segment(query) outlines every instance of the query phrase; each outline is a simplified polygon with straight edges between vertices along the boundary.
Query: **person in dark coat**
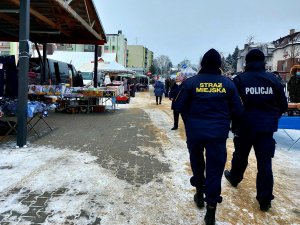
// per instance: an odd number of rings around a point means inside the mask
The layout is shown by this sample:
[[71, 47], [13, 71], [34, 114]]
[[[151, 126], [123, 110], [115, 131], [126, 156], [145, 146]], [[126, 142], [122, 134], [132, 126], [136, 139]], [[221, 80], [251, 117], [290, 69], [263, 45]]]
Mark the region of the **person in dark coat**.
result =
[[[190, 180], [192, 186], [196, 187], [196, 193], [193, 198], [199, 208], [204, 207], [204, 199], [207, 204], [207, 209], [204, 222], [208, 225], [215, 224], [215, 215], [217, 203], [221, 203], [222, 199], [221, 194], [221, 181], [227, 157], [226, 146], [226, 142], [229, 132], [231, 119], [241, 115], [243, 108], [237, 89], [230, 79], [221, 75], [220, 66], [221, 68], [221, 55], [214, 49], [210, 49], [203, 57], [201, 64], [202, 67], [198, 75], [192, 77], [184, 81], [182, 90], [177, 100], [176, 107], [180, 113], [184, 112], [184, 116], [187, 144], [190, 156], [190, 161], [193, 174]], [[206, 163], [204, 159], [204, 148], [206, 151]], [[203, 195], [205, 192], [205, 200]]]
[[272, 73], [283, 86], [285, 86], [285, 83], [280, 75], [278, 71], [272, 71]]
[[156, 102], [157, 106], [159, 104], [161, 104], [162, 100], [162, 95], [164, 94], [165, 88], [165, 87], [162, 81], [158, 80], [157, 80], [154, 85], [154, 91], [156, 98]]
[[82, 87], [84, 86], [83, 79], [81, 71], [78, 71], [77, 75], [74, 77], [73, 82], [73, 87]]
[[245, 109], [240, 121], [236, 122], [233, 131], [235, 133], [234, 140], [235, 151], [234, 152], [230, 170], [225, 170], [224, 174], [227, 180], [235, 187], [243, 180], [243, 176], [248, 164], [248, 157], [251, 149], [253, 146], [256, 155], [258, 172], [256, 182], [257, 195], [256, 198], [260, 205], [261, 211], [268, 211], [271, 206], [271, 202], [274, 198], [273, 193], [273, 184], [272, 161], [275, 151], [275, 141], [272, 134], [278, 130], [278, 121], [281, 116], [287, 109], [288, 105], [283, 86], [273, 74], [265, 71], [265, 58], [264, 53], [257, 49], [252, 49], [246, 56], [246, 63], [245, 72], [234, 78], [234, 82], [238, 90], [244, 105]]
[[171, 108], [173, 111], [174, 124], [173, 128], [170, 129], [173, 130], [177, 130], [178, 128], [179, 116], [180, 112], [175, 109], [174, 105], [177, 99], [177, 97], [180, 92], [182, 88], [182, 82], [184, 81], [184, 77], [182, 76], [177, 76], [175, 79], [176, 82], [171, 89], [169, 93], [169, 99], [172, 101]]
[[175, 83], [175, 79], [174, 78], [170, 78], [170, 90], [172, 88]]
[[169, 78], [168, 76], [165, 80], [165, 97], [168, 97], [169, 95], [171, 80], [170, 76]]
[[128, 79], [127, 83], [129, 88], [130, 96], [131, 97], [135, 97], [136, 90], [136, 86], [137, 82], [135, 76], [133, 76], [129, 79]]
[[290, 102], [299, 103], [300, 103], [300, 69], [298, 69], [294, 72], [293, 76], [290, 79], [288, 83], [288, 88], [290, 100]]

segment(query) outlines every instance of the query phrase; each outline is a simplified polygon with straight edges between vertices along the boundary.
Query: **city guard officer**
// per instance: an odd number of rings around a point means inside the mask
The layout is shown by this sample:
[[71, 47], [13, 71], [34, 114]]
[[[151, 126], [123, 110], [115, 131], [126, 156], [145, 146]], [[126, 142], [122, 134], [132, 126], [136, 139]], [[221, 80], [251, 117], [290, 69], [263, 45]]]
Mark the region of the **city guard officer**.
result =
[[[176, 101], [176, 109], [180, 112], [184, 113], [186, 134], [187, 138], [187, 145], [190, 155], [190, 161], [193, 174], [190, 180], [192, 186], [196, 187], [196, 192], [194, 200], [199, 208], [204, 207], [204, 199], [207, 204], [207, 211], [205, 217], [206, 224], [215, 224], [215, 215], [217, 203], [222, 202], [221, 191], [221, 180], [227, 156], [226, 147], [226, 142], [230, 127], [230, 122], [233, 117], [237, 117], [241, 114], [243, 109], [241, 101], [236, 88], [231, 80], [221, 75], [220, 66], [221, 68], [221, 58], [219, 53], [214, 49], [210, 49], [204, 56], [201, 62], [202, 67], [198, 75], [187, 79], [183, 84], [182, 90]], [[206, 164], [204, 158], [204, 148], [206, 151]], [[205, 193], [205, 200], [203, 195]]]
[[278, 121], [281, 116], [287, 109], [287, 101], [282, 84], [278, 80], [274, 75], [265, 71], [265, 58], [264, 53], [257, 49], [252, 49], [246, 56], [246, 63], [245, 72], [235, 77], [234, 82], [238, 90], [244, 105], [244, 112], [239, 122], [234, 126], [235, 131], [234, 144], [235, 150], [231, 164], [231, 171], [225, 170], [224, 175], [235, 188], [243, 179], [243, 175], [247, 167], [248, 161], [248, 156], [252, 147], [254, 147], [257, 163], [258, 172], [256, 181], [257, 195], [256, 197], [260, 205], [261, 211], [268, 211], [271, 206], [271, 201], [274, 197], [272, 193], [273, 188], [272, 160], [275, 150], [275, 142], [273, 138], [273, 133], [278, 129]]

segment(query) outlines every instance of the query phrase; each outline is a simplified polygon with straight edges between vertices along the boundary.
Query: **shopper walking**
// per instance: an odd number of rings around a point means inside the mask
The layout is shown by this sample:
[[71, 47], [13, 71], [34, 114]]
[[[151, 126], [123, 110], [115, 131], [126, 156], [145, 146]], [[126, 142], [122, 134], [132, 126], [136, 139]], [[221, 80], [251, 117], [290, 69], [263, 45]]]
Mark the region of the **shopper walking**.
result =
[[159, 104], [161, 104], [162, 100], [162, 95], [164, 94], [165, 88], [164, 84], [163, 83], [160, 79], [157, 79], [155, 82], [154, 87], [154, 91], [156, 98], [156, 102], [157, 106]]
[[172, 130], [176, 130], [178, 129], [179, 117], [180, 112], [175, 109], [174, 105], [180, 92], [182, 88], [182, 82], [184, 81], [184, 77], [180, 75], [175, 78], [175, 80], [176, 82], [171, 89], [169, 93], [169, 99], [172, 101], [171, 108], [173, 111], [174, 124], [173, 128], [170, 129]]
[[[190, 156], [190, 161], [193, 174], [190, 180], [192, 186], [196, 187], [196, 192], [194, 199], [198, 207], [203, 207], [206, 200], [207, 205], [207, 209], [204, 222], [208, 225], [215, 224], [215, 215], [217, 203], [221, 203], [222, 199], [221, 194], [221, 180], [227, 156], [226, 149], [226, 142], [230, 127], [231, 118], [237, 117], [241, 114], [243, 109], [241, 101], [236, 88], [231, 80], [221, 75], [220, 66], [221, 68], [221, 55], [214, 49], [210, 49], [203, 57], [201, 64], [202, 67], [199, 74], [186, 80], [183, 84], [183, 88], [177, 100], [176, 107], [180, 112], [184, 112], [185, 118], [185, 127], [187, 139], [187, 145]], [[204, 148], [206, 151], [206, 163], [204, 159]], [[206, 195], [204, 200], [203, 192]]]
[[243, 176], [248, 164], [248, 157], [251, 149], [253, 146], [256, 155], [258, 172], [256, 182], [257, 195], [256, 197], [260, 205], [261, 211], [268, 211], [271, 206], [271, 202], [274, 198], [273, 193], [273, 184], [272, 161], [275, 151], [275, 142], [273, 138], [273, 133], [278, 129], [278, 121], [281, 116], [287, 109], [287, 100], [285, 96], [284, 89], [282, 85], [274, 75], [265, 71], [265, 58], [264, 53], [257, 49], [252, 49], [246, 56], [246, 63], [245, 72], [235, 77], [234, 82], [238, 90], [244, 105], [245, 109], [240, 121], [234, 127], [235, 136], [234, 141], [235, 150], [233, 154], [233, 158], [231, 164], [231, 170], [225, 170], [224, 174], [227, 180], [235, 187], [243, 180]]

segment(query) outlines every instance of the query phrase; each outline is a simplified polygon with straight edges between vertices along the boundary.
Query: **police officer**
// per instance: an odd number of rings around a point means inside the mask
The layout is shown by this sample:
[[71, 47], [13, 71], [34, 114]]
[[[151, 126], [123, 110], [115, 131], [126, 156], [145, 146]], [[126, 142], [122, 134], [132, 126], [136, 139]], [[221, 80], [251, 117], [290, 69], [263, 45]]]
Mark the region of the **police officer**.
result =
[[265, 71], [265, 58], [264, 53], [257, 49], [252, 49], [246, 56], [246, 63], [245, 72], [237, 76], [234, 81], [243, 102], [245, 110], [240, 120], [235, 127], [235, 132], [234, 142], [235, 150], [231, 164], [231, 171], [225, 170], [224, 175], [234, 188], [243, 180], [243, 175], [246, 169], [248, 162], [248, 156], [252, 147], [254, 147], [257, 163], [258, 172], [256, 181], [257, 195], [257, 199], [260, 205], [261, 211], [268, 211], [271, 206], [271, 201], [274, 197], [272, 193], [273, 188], [272, 160], [275, 150], [275, 142], [273, 138], [273, 133], [278, 129], [278, 121], [281, 116], [287, 109], [287, 100], [284, 92], [284, 88], [274, 75]]
[[[215, 224], [215, 215], [217, 203], [222, 202], [221, 191], [221, 180], [227, 156], [226, 149], [226, 142], [229, 131], [231, 118], [241, 115], [243, 109], [241, 101], [236, 88], [231, 80], [221, 75], [220, 66], [221, 68], [221, 58], [219, 53], [214, 49], [210, 49], [204, 56], [201, 62], [202, 67], [199, 74], [186, 80], [183, 84], [182, 90], [177, 99], [176, 109], [184, 114], [187, 140], [187, 145], [190, 155], [190, 161], [193, 174], [190, 180], [192, 186], [196, 187], [196, 193], [194, 197], [195, 202], [199, 208], [204, 207], [204, 199], [207, 204], [207, 211], [205, 217], [206, 224]], [[204, 149], [206, 149], [206, 164], [204, 158]], [[205, 192], [205, 200], [203, 195]]]

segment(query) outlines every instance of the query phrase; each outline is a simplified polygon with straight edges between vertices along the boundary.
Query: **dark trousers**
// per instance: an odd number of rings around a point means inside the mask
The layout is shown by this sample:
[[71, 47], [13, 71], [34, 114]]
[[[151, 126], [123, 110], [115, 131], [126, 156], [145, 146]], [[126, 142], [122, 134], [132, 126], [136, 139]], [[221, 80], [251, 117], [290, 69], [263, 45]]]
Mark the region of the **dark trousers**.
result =
[[[162, 97], [163, 96], [156, 96], [156, 101], [157, 105], [159, 102], [161, 105]], [[159, 101], [158, 102], [158, 100], [159, 100]]]
[[[190, 141], [188, 137], [187, 144], [190, 155], [190, 161], [193, 174], [190, 180], [192, 186], [196, 187], [200, 191], [202, 190], [205, 194], [205, 200], [208, 205], [214, 206], [218, 203], [222, 202], [221, 191], [221, 181], [227, 157], [226, 146], [226, 139], [202, 139], [200, 138], [196, 140], [194, 139]], [[204, 158], [204, 149], [206, 150], [205, 152], [206, 160], [206, 164]], [[207, 177], [203, 176], [205, 171], [206, 176]]]
[[180, 113], [178, 111], [174, 110], [173, 111], [174, 123], [174, 127], [177, 128], [178, 128], [179, 116]]
[[257, 161], [257, 167], [258, 171], [256, 181], [257, 195], [256, 199], [260, 202], [270, 202], [274, 197], [272, 193], [274, 181], [273, 182], [272, 163], [272, 158], [274, 157], [275, 147], [275, 141], [273, 138], [273, 133], [238, 133], [234, 138], [235, 151], [233, 154], [233, 158], [231, 163], [232, 167], [230, 172], [232, 180], [237, 183], [241, 182], [243, 179], [243, 175], [247, 167], [248, 163], [248, 158], [250, 151], [253, 145]]
[[169, 88], [167, 86], [165, 92], [165, 97], [168, 97], [169, 93]]

